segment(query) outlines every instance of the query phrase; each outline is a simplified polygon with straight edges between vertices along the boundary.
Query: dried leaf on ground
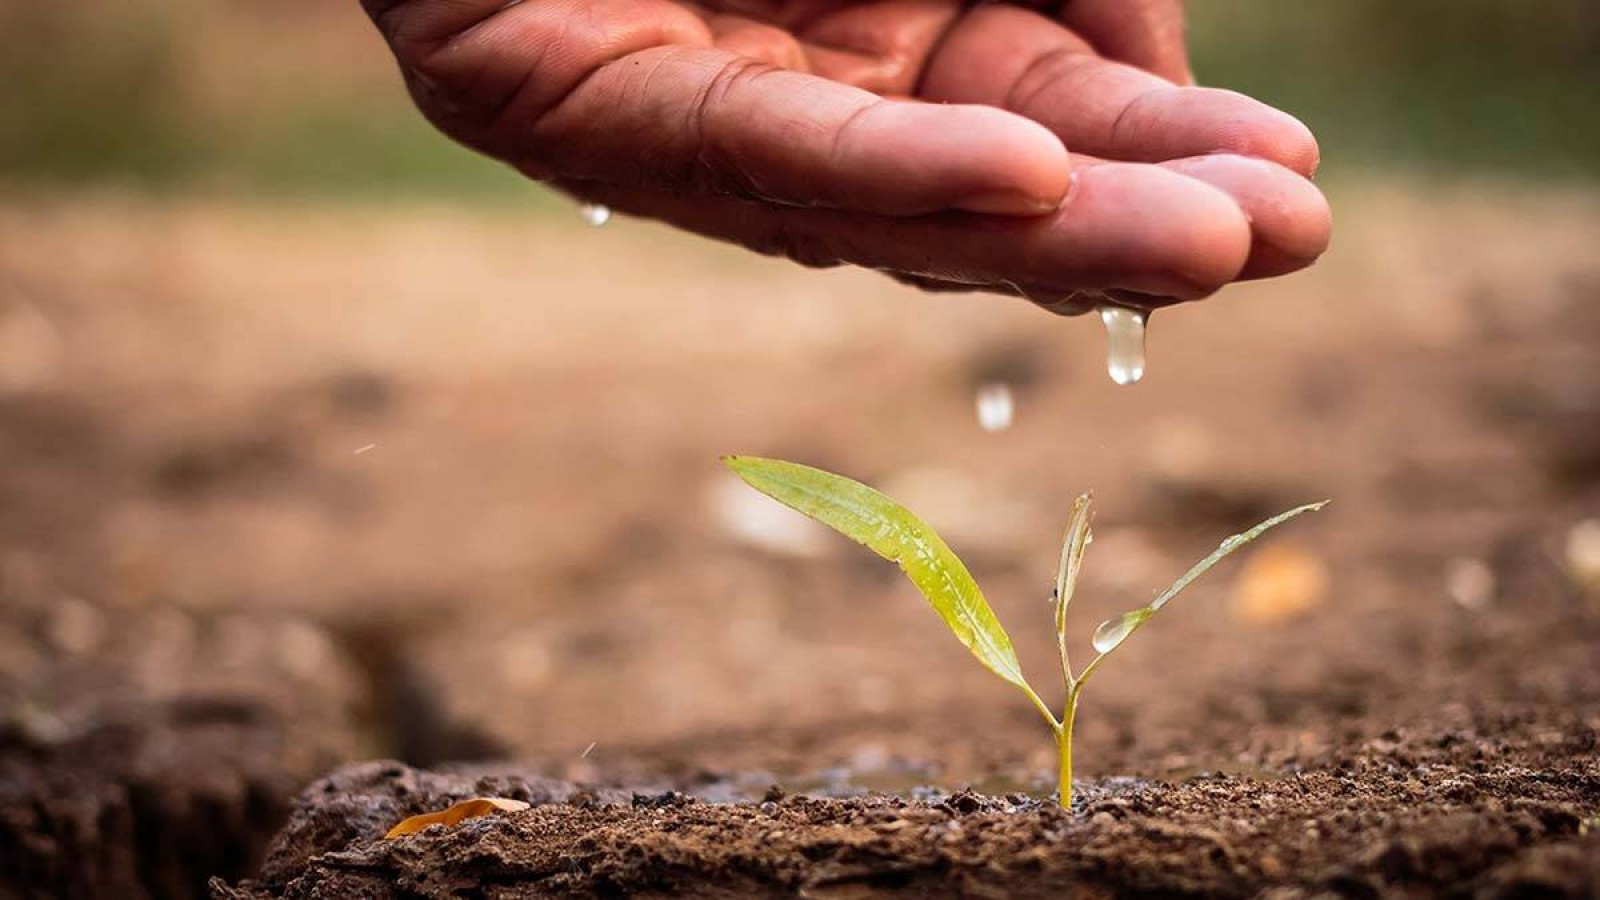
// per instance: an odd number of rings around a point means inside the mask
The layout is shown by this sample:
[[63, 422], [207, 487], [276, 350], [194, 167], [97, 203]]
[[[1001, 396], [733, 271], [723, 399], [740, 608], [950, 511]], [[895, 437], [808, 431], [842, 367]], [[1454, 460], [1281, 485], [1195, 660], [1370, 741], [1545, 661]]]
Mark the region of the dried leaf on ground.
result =
[[419, 832], [434, 825], [455, 826], [466, 820], [482, 816], [521, 811], [530, 808], [529, 803], [512, 799], [493, 797], [480, 797], [459, 802], [443, 810], [409, 817], [398, 823], [385, 834], [385, 840]]

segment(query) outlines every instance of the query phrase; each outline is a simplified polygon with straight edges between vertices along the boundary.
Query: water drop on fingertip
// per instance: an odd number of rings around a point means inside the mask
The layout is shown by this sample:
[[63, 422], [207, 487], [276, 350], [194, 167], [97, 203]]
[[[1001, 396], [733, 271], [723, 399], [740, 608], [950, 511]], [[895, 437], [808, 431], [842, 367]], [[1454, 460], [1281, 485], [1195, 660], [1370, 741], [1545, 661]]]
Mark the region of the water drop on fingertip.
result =
[[1097, 310], [1106, 329], [1108, 343], [1107, 370], [1110, 377], [1118, 385], [1131, 385], [1140, 381], [1144, 375], [1146, 362], [1146, 348], [1145, 339], [1149, 312], [1111, 305], [1103, 305]]
[[1014, 419], [1015, 403], [1010, 385], [998, 381], [985, 384], [979, 388], [976, 398], [976, 408], [978, 421], [983, 431], [996, 432], [1010, 428]]
[[612, 215], [612, 210], [605, 205], [592, 203], [581, 203], [578, 208], [579, 215], [585, 223], [593, 227], [601, 227], [609, 221]]

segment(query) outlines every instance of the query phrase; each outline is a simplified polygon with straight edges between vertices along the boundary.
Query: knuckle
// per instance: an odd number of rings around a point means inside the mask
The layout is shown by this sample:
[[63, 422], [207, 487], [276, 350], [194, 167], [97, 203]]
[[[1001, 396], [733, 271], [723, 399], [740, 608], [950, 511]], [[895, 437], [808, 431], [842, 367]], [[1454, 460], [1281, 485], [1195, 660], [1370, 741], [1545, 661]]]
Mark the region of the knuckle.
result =
[[768, 192], [753, 173], [753, 168], [738, 149], [741, 143], [737, 134], [730, 132], [743, 124], [727, 112], [736, 105], [732, 98], [746, 86], [775, 70], [768, 64], [744, 57], [734, 57], [723, 63], [690, 102], [687, 111], [688, 127], [686, 131], [692, 144], [692, 152], [685, 155], [690, 162], [680, 180], [690, 189], [748, 199], [766, 199]]
[[1095, 62], [1095, 57], [1082, 47], [1075, 45], [1067, 45], [1052, 49], [1040, 54], [1029, 61], [1012, 85], [1001, 107], [1008, 109], [1025, 111], [1033, 107], [1044, 93], [1056, 85], [1074, 80], [1079, 72]]

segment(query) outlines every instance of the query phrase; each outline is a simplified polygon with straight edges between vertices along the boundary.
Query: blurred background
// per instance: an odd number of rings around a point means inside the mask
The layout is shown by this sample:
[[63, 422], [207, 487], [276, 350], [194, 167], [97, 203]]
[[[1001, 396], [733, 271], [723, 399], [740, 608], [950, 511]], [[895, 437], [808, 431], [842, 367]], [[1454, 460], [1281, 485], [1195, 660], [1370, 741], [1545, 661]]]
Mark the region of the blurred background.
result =
[[[9, 43], [0, 71], [9, 87], [0, 105], [0, 160], [9, 181], [71, 187], [106, 185], [150, 191], [222, 191], [339, 198], [437, 197], [456, 203], [511, 199], [519, 209], [527, 205], [521, 180], [440, 140], [411, 110], [365, 24], [348, 4], [301, 0], [152, 0], [47, 4], [15, 1], [0, 7]], [[1600, 10], [1589, 0], [1548, 0], [1512, 5], [1484, 0], [1308, 0], [1291, 6], [1255, 0], [1208, 0], [1192, 5], [1192, 36], [1197, 71], [1204, 82], [1243, 90], [1297, 113], [1320, 134], [1332, 176], [1369, 166], [1437, 178], [1473, 173], [1515, 178], [1593, 177], [1600, 162], [1600, 125], [1592, 114], [1590, 90], [1600, 78]]]
[[[1021, 785], [1049, 769], [1051, 751], [1027, 709], [969, 660], [890, 567], [739, 489], [716, 462], [727, 451], [786, 456], [869, 479], [923, 514], [966, 556], [1035, 673], [1051, 671], [1045, 602], [1071, 497], [1093, 487], [1102, 510], [1076, 617], [1082, 645], [1099, 619], [1146, 599], [1227, 534], [1291, 504], [1332, 496], [1333, 507], [1229, 566], [1134, 641], [1086, 702], [1079, 764], [1087, 776], [1300, 762], [1416, 718], [1592, 701], [1600, 498], [1600, 6], [1590, 1], [1209, 0], [1191, 5], [1200, 79], [1253, 93], [1301, 116], [1319, 133], [1338, 226], [1334, 250], [1312, 271], [1155, 316], [1145, 383], [1118, 389], [1105, 377], [1100, 325], [989, 297], [926, 297], [862, 271], [807, 271], [635, 222], [588, 228], [569, 204], [442, 139], [414, 113], [355, 0], [0, 1], [0, 569], [0, 783], [37, 801], [0, 825], [46, 831], [43, 811], [192, 830], [185, 847], [136, 874], [146, 885], [241, 867], [299, 784], [344, 760], [386, 755], [419, 764], [516, 756], [569, 778], [648, 779], [749, 771], [957, 781], [1003, 774]], [[974, 417], [974, 393], [995, 382], [1014, 392], [1015, 425], [987, 433]], [[110, 860], [116, 832], [57, 830]]]

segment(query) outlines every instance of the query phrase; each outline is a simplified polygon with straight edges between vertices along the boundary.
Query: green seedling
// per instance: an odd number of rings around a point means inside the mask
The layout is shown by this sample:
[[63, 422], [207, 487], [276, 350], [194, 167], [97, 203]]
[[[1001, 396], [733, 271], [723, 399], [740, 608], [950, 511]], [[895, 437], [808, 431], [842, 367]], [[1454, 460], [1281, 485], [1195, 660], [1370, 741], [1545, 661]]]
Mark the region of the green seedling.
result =
[[1189, 569], [1150, 603], [1101, 623], [1090, 640], [1097, 655], [1076, 675], [1067, 656], [1066, 611], [1074, 592], [1086, 550], [1091, 541], [1090, 518], [1091, 495], [1085, 493], [1076, 500], [1064, 540], [1052, 599], [1055, 630], [1065, 688], [1064, 708], [1060, 719], [1026, 680], [1012, 642], [964, 564], [934, 530], [901, 505], [872, 488], [845, 477], [795, 463], [764, 458], [732, 456], [723, 461], [753, 488], [849, 537], [899, 565], [962, 644], [990, 671], [1022, 691], [1048, 724], [1058, 747], [1059, 804], [1070, 809], [1072, 800], [1072, 734], [1082, 689], [1107, 658], [1179, 593], [1224, 558], [1284, 522], [1325, 505], [1325, 501], [1295, 508], [1223, 541], [1216, 550]]

